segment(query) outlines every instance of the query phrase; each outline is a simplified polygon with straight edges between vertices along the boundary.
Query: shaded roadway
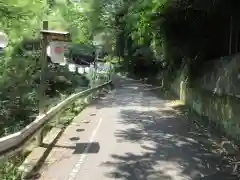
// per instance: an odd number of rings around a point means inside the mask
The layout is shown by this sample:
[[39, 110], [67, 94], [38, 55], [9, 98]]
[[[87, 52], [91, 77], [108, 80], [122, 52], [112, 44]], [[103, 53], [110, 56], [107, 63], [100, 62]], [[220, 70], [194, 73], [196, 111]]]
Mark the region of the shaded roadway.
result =
[[168, 105], [173, 99], [158, 96], [146, 90], [153, 87], [147, 86], [138, 81], [125, 78], [115, 78], [116, 89], [112, 91], [92, 105], [87, 108], [75, 118], [73, 122], [65, 131], [54, 147], [39, 173], [39, 179], [44, 180], [106, 180], [110, 179], [123, 180], [209, 180], [213, 179], [232, 180], [239, 179], [226, 172], [220, 172], [222, 161], [220, 157], [216, 152], [217, 147], [216, 142], [216, 137], [198, 129], [194, 126], [191, 119], [186, 120], [173, 108]]

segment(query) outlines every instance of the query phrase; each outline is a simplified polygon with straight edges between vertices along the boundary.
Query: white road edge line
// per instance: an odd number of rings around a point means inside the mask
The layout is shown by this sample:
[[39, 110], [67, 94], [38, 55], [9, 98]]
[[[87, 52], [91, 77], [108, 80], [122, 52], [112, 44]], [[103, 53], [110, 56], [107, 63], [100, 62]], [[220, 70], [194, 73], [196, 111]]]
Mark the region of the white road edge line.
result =
[[78, 161], [74, 167], [69, 175], [68, 180], [74, 180], [76, 177], [78, 172], [80, 171], [81, 167], [82, 164], [87, 156], [87, 154], [91, 146], [92, 141], [93, 142], [97, 132], [102, 122], [102, 118], [100, 118], [98, 123], [93, 132], [89, 141], [89, 143], [86, 148], [85, 148], [83, 153], [80, 157]]

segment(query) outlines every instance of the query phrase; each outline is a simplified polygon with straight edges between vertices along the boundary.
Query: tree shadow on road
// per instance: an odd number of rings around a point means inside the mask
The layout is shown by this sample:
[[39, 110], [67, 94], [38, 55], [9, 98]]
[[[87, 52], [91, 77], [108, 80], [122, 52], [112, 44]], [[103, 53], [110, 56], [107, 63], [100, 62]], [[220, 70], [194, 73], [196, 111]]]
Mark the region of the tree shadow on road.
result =
[[[130, 180], [135, 180], [139, 179], [146, 180], [171, 180], [180, 179], [205, 180], [210, 179], [233, 180], [238, 180], [239, 177], [232, 175], [230, 171], [225, 171], [221, 170], [222, 162], [222, 156], [218, 153], [219, 147], [219, 139], [205, 130], [200, 128], [196, 127], [192, 120], [182, 118], [176, 110], [172, 109], [157, 111], [143, 111], [131, 109], [132, 110], [121, 110], [121, 119], [119, 123], [126, 125], [132, 125], [132, 127], [123, 130], [119, 130], [115, 133], [118, 142], [125, 142], [138, 143], [142, 144], [142, 154], [128, 153], [122, 155], [112, 154], [113, 161], [104, 163], [105, 166], [115, 167], [115, 171], [110, 173], [109, 176], [113, 176], [116, 178], [122, 178]], [[195, 117], [186, 117], [190, 119]]]
[[115, 134], [118, 143], [124, 143], [141, 144], [141, 153], [134, 153], [134, 150], [130, 150], [124, 154], [112, 154], [112, 160], [104, 163], [103, 165], [115, 170], [106, 175], [116, 179], [139, 180], [210, 180], [216, 179], [225, 180], [238, 180], [240, 178], [232, 174], [232, 168], [230, 165], [224, 169], [223, 164], [229, 164], [218, 151], [222, 151], [220, 145], [221, 139], [199, 123], [195, 123], [197, 117], [188, 111], [187, 107], [182, 105], [171, 107], [168, 104], [174, 101], [176, 98], [158, 89], [151, 90], [152, 86], [147, 86], [137, 81], [129, 80], [129, 84], [125, 79], [119, 86], [115, 92], [99, 101], [96, 108], [117, 108], [120, 113], [120, 117], [117, 123], [122, 124], [126, 128], [117, 130]]
[[143, 107], [149, 107], [149, 102], [151, 102], [151, 105], [159, 105], [162, 103], [158, 103], [161, 101], [165, 103], [172, 101], [174, 97], [169, 98], [169, 95], [168, 97], [164, 95], [157, 95], [152, 93], [152, 96], [148, 96], [146, 101], [144, 100], [145, 94], [151, 92], [151, 88], [153, 92], [156, 91], [161, 91], [159, 88], [155, 89], [155, 87], [151, 85], [145, 84], [144, 84], [140, 81], [128, 80], [124, 79], [122, 83], [121, 81], [118, 85], [114, 87], [116, 88], [105, 96], [100, 98], [96, 106], [97, 109], [120, 107], [124, 107], [128, 106], [131, 107], [135, 106], [139, 106], [139, 104]]

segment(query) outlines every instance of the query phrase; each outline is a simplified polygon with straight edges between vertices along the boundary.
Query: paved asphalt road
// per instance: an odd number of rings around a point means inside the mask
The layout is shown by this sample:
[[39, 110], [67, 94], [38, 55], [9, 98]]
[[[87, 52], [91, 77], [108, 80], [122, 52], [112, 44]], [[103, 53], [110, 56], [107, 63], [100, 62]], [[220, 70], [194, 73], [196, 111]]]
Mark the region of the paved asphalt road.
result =
[[188, 124], [182, 119], [177, 116], [175, 111], [167, 105], [169, 100], [157, 98], [153, 93], [144, 90], [148, 88], [138, 81], [123, 79], [118, 79], [116, 89], [111, 92], [97, 103], [85, 109], [73, 122], [66, 130], [56, 144], [51, 152], [42, 168], [39, 172], [41, 180], [125, 180], [180, 180], [219, 179], [224, 180], [229, 178], [220, 173], [216, 173], [219, 163], [207, 147], [198, 142], [197, 136], [190, 132]]

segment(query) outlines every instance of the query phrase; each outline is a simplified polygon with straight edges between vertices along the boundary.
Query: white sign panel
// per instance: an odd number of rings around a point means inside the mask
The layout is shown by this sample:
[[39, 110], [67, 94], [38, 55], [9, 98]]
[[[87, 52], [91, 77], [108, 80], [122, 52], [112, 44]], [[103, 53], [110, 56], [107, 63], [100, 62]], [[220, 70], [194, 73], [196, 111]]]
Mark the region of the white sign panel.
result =
[[84, 74], [84, 70], [85, 72], [84, 67], [78, 67], [78, 69], [77, 69], [79, 74]]
[[75, 72], [77, 68], [75, 64], [68, 64], [68, 68], [70, 72]]
[[51, 60], [53, 63], [64, 64], [66, 60], [64, 56], [65, 49], [66, 43], [62, 41], [54, 41], [50, 42], [50, 46], [49, 44], [50, 49], [47, 49], [47, 54], [50, 56]]

